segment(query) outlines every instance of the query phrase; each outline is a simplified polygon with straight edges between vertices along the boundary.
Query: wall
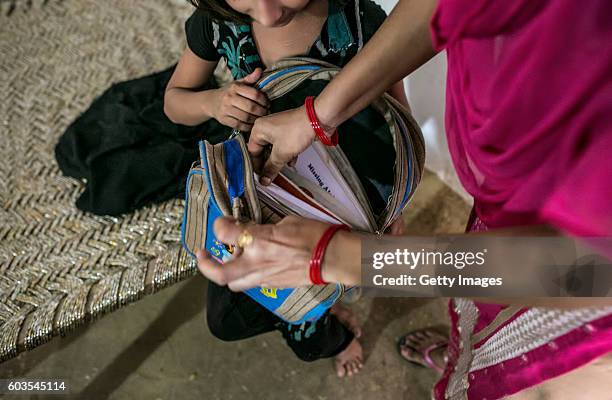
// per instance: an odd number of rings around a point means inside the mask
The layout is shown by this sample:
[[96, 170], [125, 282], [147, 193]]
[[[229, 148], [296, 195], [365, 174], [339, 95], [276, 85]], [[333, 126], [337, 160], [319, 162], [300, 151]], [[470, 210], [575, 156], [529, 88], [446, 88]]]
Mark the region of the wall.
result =
[[[421, 127], [425, 138], [427, 151], [426, 166], [435, 173], [454, 190], [467, 200], [471, 202], [471, 197], [464, 191], [453, 168], [448, 150], [444, 128], [445, 81], [446, 75], [446, 56], [444, 52], [435, 57], [404, 80], [407, 95], [415, 118]], [[374, 0], [389, 14], [398, 0]]]

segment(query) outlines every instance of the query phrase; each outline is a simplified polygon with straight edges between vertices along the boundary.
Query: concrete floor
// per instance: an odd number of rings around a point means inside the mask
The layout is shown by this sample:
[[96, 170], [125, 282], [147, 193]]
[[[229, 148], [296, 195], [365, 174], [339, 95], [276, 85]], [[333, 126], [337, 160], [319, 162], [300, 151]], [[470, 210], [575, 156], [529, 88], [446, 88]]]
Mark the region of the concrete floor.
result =
[[[355, 377], [339, 380], [334, 373], [331, 359], [307, 364], [296, 358], [276, 332], [239, 342], [227, 343], [217, 340], [208, 331], [204, 317], [206, 281], [202, 276], [197, 276], [117, 311], [62, 338], [57, 338], [42, 346], [0, 365], [0, 378], [63, 378], [71, 388], [72, 395], [53, 397], [83, 399], [186, 399], [311, 399], [315, 400], [338, 399], [429, 399], [431, 387], [436, 377], [432, 371], [413, 367], [402, 360], [396, 352], [396, 340], [407, 331], [427, 326], [446, 327], [445, 301], [441, 299], [363, 299], [353, 306], [364, 326], [363, 344], [366, 362], [362, 373]], [[469, 209], [468, 205], [433, 175], [427, 173], [406, 217], [409, 233], [421, 234], [459, 232], [463, 230]], [[44, 396], [5, 397], [9, 399], [38, 399]]]

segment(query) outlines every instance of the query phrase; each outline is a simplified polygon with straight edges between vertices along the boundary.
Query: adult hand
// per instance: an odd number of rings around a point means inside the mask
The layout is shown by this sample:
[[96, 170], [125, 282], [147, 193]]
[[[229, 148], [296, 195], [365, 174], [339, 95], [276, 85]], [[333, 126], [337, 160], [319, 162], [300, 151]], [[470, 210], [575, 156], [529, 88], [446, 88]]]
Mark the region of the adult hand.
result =
[[269, 102], [265, 94], [252, 86], [259, 80], [262, 74], [262, 70], [259, 68], [244, 78], [233, 82], [219, 89], [215, 89], [214, 107], [212, 113], [214, 118], [221, 123], [227, 126], [246, 132], [251, 131], [254, 121], [258, 118], [268, 114]]
[[[260, 182], [265, 185], [269, 185], [283, 167], [294, 159], [302, 152], [311, 145], [316, 135], [310, 124], [304, 106], [298, 108], [270, 115], [256, 120], [251, 133], [248, 144], [248, 149], [254, 159], [254, 164], [260, 171]], [[264, 149], [271, 145], [271, 151], [268, 158], [264, 161]]]
[[[221, 265], [202, 250], [197, 253], [198, 267], [201, 273], [214, 282], [220, 285], [227, 285], [232, 291], [242, 291], [255, 286], [276, 287], [297, 287], [311, 284], [309, 273], [309, 264], [313, 249], [329, 225], [324, 223], [290, 215], [274, 225], [237, 224], [233, 218], [225, 217], [216, 220], [213, 229], [218, 239], [224, 243], [236, 245], [239, 237], [246, 230], [253, 238], [252, 242], [244, 247], [241, 254]], [[358, 267], [360, 260], [360, 244], [359, 240], [350, 244], [342, 239], [351, 233], [345, 232], [338, 232], [329, 244], [323, 261], [322, 272], [323, 279], [329, 281], [338, 281], [340, 275], [336, 274], [343, 264], [350, 262], [356, 264], [356, 271], [360, 271]], [[354, 260], [346, 255], [347, 251], [354, 255]], [[352, 278], [358, 283], [359, 276]], [[356, 244], [357, 248], [350, 247]]]

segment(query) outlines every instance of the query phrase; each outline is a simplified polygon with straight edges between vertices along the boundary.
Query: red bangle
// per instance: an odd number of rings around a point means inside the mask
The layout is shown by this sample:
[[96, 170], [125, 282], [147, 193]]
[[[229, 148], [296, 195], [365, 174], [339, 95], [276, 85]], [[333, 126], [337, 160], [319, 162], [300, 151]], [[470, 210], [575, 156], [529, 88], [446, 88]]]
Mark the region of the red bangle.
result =
[[325, 231], [315, 247], [311, 256], [309, 273], [310, 275], [310, 279], [313, 285], [319, 285], [326, 284], [322, 277], [321, 267], [324, 255], [328, 245], [335, 233], [340, 230], [350, 231], [349, 227], [345, 225], [332, 225]]
[[328, 137], [321, 125], [314, 108], [314, 96], [308, 96], [305, 100], [305, 106], [308, 118], [313, 129], [317, 137], [324, 145], [329, 146], [336, 146], [338, 143], [338, 133], [336, 129], [330, 137]]

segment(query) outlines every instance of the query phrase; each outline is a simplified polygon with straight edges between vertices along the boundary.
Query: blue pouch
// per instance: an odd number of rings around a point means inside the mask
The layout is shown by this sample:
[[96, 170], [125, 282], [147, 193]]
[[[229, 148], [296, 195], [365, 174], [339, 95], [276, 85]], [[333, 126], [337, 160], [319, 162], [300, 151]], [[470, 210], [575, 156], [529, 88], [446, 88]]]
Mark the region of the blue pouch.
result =
[[[215, 220], [222, 216], [232, 216], [240, 220], [261, 223], [263, 214], [268, 222], [274, 222], [281, 219], [258, 201], [251, 163], [242, 134], [237, 133], [226, 141], [215, 145], [204, 141], [200, 142], [200, 151], [201, 161], [191, 168], [187, 181], [185, 212], [182, 227], [182, 244], [193, 258], [197, 249], [203, 248], [216, 260], [222, 263], [233, 257], [233, 249], [217, 240], [212, 229]], [[317, 319], [342, 297], [345, 289], [341, 284], [279, 289], [255, 287], [244, 292], [267, 309], [289, 323], [296, 324]]]
[[[192, 167], [187, 182], [185, 213], [182, 230], [183, 245], [193, 257], [196, 249], [203, 248], [222, 263], [232, 257], [233, 250], [217, 240], [212, 229], [214, 220], [220, 216], [232, 216], [239, 220], [270, 223], [278, 222], [282, 218], [265, 204], [259, 201], [254, 179], [253, 170], [244, 139], [237, 131], [227, 141], [214, 145], [204, 141], [200, 143], [200, 163]], [[420, 180], [424, 166], [425, 151], [423, 138], [419, 126], [405, 108], [389, 95], [385, 94], [371, 105], [373, 111], [379, 113], [388, 129], [386, 142], [392, 143], [391, 163], [385, 164], [391, 179], [389, 190], [381, 190], [380, 194], [384, 201], [379, 213], [372, 212], [371, 199], [366, 196], [363, 184], [368, 184], [375, 189], [381, 186], [374, 175], [369, 182], [360, 180], [360, 175], [366, 175], [364, 170], [358, 174], [356, 168], [360, 157], [356, 152], [366, 153], [380, 146], [382, 137], [374, 137], [366, 119], [353, 125], [353, 132], [347, 136], [341, 136], [339, 146], [325, 148], [329, 160], [339, 168], [354, 193], [370, 206], [369, 232], [383, 233], [406, 207]], [[285, 321], [296, 324], [317, 319], [342, 297], [347, 288], [339, 284], [326, 285], [284, 289], [265, 288], [259, 287], [247, 290], [246, 294]], [[273, 104], [287, 94], [298, 92], [304, 83], [329, 82], [340, 69], [328, 63], [306, 58], [289, 58], [279, 62], [265, 73], [257, 84], [257, 88], [265, 93]], [[367, 166], [368, 160], [361, 167]]]

